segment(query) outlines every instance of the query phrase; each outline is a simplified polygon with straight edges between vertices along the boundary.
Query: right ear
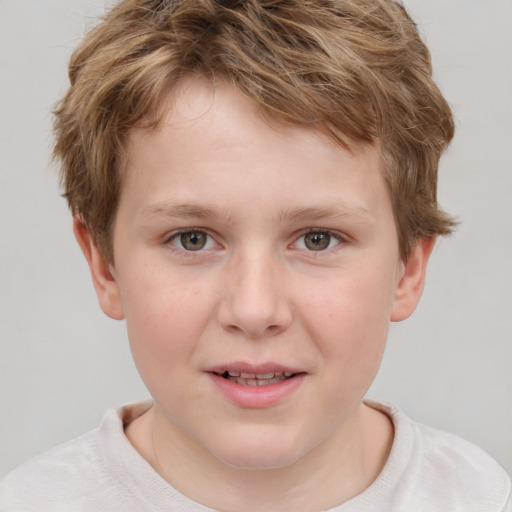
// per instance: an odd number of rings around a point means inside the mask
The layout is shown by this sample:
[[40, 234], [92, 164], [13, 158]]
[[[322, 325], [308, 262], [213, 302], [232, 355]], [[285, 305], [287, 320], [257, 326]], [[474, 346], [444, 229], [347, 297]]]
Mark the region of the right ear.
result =
[[119, 320], [124, 319], [124, 314], [119, 287], [115, 275], [113, 266], [109, 264], [96, 244], [93, 237], [85, 223], [76, 215], [73, 221], [73, 231], [85, 257], [89, 266], [93, 283], [98, 299], [101, 308], [105, 314], [114, 319]]

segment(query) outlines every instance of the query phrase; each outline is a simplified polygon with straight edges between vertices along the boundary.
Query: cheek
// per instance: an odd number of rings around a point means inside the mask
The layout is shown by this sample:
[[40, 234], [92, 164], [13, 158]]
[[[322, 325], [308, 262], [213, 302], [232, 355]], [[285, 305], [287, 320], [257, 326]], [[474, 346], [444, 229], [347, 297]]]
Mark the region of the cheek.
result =
[[197, 286], [190, 286], [190, 282], [178, 276], [146, 271], [132, 277], [128, 286], [121, 288], [129, 340], [135, 362], [144, 379], [145, 368], [150, 368], [152, 373], [160, 372], [169, 373], [169, 365], [173, 366], [175, 372], [181, 370], [180, 362], [193, 356], [194, 351], [205, 327], [212, 315], [213, 301], [205, 289]]
[[305, 302], [303, 308], [306, 327], [326, 363], [335, 361], [344, 366], [344, 371], [356, 376], [360, 372], [365, 374], [376, 372], [384, 349], [388, 331], [391, 306], [391, 282], [377, 273], [371, 274], [353, 271], [350, 276], [332, 280], [321, 288], [309, 293], [309, 300]]

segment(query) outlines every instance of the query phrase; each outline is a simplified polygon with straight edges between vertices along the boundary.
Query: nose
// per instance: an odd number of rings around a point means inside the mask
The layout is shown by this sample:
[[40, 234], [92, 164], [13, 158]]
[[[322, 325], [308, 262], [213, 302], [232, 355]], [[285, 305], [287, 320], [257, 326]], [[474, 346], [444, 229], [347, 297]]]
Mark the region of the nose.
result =
[[220, 325], [229, 332], [236, 334], [241, 334], [252, 339], [274, 336], [286, 330], [291, 324], [293, 315], [290, 302], [287, 297], [283, 278], [285, 270], [270, 255], [258, 254], [240, 256], [236, 261], [226, 267], [223, 279], [220, 304], [218, 312]]

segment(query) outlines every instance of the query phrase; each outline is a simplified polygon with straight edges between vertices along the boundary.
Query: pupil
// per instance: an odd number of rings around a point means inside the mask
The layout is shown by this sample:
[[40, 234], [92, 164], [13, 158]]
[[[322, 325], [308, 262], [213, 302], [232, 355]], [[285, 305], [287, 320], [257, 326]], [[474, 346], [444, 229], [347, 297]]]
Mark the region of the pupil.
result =
[[323, 250], [329, 246], [330, 242], [330, 235], [326, 233], [310, 233], [305, 236], [305, 244], [308, 249], [316, 251]]
[[201, 249], [205, 246], [206, 242], [206, 237], [203, 233], [197, 232], [190, 233], [185, 233], [181, 235], [181, 242], [184, 248], [192, 251]]

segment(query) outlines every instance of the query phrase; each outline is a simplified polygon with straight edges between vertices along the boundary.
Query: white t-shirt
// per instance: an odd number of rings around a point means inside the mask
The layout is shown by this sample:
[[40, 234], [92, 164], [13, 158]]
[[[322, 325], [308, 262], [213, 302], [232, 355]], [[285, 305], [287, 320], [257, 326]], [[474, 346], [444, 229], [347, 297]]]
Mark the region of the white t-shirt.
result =
[[[31, 460], [10, 473], [0, 484], [0, 511], [5, 512], [161, 512], [167, 511], [196, 512], [212, 510], [187, 498], [165, 481], [158, 474], [135, 449], [124, 434], [124, 425], [141, 415], [151, 404], [146, 402], [108, 411], [101, 425], [96, 429]], [[413, 421], [394, 405], [369, 402], [367, 404], [386, 413], [394, 423], [395, 437], [388, 461], [378, 477], [364, 492], [345, 503], [329, 511], [336, 512], [512, 512], [511, 482], [504, 470], [489, 456], [479, 448], [453, 435], [436, 430]]]

